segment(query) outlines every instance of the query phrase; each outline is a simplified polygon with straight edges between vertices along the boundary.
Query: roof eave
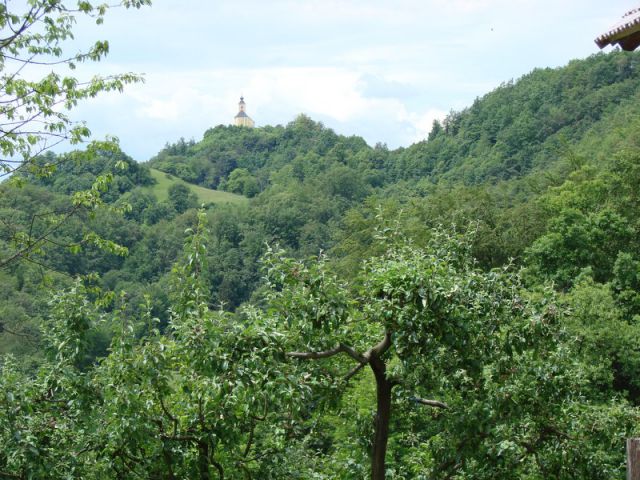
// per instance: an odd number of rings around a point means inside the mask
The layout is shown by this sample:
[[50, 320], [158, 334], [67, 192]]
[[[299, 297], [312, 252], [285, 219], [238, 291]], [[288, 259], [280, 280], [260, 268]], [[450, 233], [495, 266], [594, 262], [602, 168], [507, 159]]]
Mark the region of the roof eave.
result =
[[601, 35], [594, 40], [597, 46], [601, 49], [609, 45], [619, 44], [624, 50], [631, 51], [635, 49], [640, 43], [638, 37], [640, 33], [640, 14], [637, 10], [626, 13], [625, 17], [630, 17], [626, 22], [624, 21], [617, 25], [605, 34]]

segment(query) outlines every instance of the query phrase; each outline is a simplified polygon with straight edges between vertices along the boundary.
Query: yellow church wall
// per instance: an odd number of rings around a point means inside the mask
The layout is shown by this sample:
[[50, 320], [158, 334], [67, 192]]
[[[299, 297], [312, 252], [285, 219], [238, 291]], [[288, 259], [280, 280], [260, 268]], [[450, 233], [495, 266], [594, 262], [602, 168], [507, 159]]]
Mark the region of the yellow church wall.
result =
[[251, 118], [247, 117], [239, 117], [235, 118], [235, 125], [238, 126], [242, 126], [252, 128], [254, 127], [254, 122]]

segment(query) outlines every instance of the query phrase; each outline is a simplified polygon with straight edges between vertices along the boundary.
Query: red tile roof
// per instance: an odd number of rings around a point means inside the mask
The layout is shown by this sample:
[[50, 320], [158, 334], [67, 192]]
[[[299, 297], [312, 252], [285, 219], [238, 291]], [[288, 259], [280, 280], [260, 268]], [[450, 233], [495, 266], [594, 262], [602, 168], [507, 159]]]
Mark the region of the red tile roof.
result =
[[636, 8], [628, 12], [623, 16], [622, 20], [609, 29], [607, 32], [597, 37], [595, 42], [601, 49], [608, 45], [619, 44], [625, 50], [631, 51], [640, 45], [640, 8]]

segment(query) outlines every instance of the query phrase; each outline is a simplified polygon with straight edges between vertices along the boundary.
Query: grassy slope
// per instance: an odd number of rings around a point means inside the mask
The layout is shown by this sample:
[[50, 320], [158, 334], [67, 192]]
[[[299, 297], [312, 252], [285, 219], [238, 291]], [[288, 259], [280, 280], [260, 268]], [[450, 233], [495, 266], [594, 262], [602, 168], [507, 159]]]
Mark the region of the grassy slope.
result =
[[247, 202], [247, 198], [243, 196], [227, 192], [209, 189], [188, 183], [179, 178], [161, 171], [152, 168], [150, 169], [152, 177], [158, 182], [154, 185], [146, 188], [154, 194], [159, 201], [167, 200], [169, 187], [175, 183], [179, 183], [187, 186], [192, 192], [196, 194], [200, 202], [207, 203], [226, 203], [241, 204]]

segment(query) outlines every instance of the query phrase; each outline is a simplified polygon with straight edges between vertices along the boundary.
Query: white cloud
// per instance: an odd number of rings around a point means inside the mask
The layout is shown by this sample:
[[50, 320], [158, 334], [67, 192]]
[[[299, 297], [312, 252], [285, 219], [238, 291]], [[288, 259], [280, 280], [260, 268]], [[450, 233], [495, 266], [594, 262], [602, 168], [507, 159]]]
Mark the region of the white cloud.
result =
[[413, 136], [410, 141], [412, 142], [417, 142], [425, 139], [431, 130], [435, 120], [442, 121], [447, 116], [448, 112], [436, 109], [429, 109], [426, 111], [418, 114], [412, 113], [407, 116], [414, 129]]

